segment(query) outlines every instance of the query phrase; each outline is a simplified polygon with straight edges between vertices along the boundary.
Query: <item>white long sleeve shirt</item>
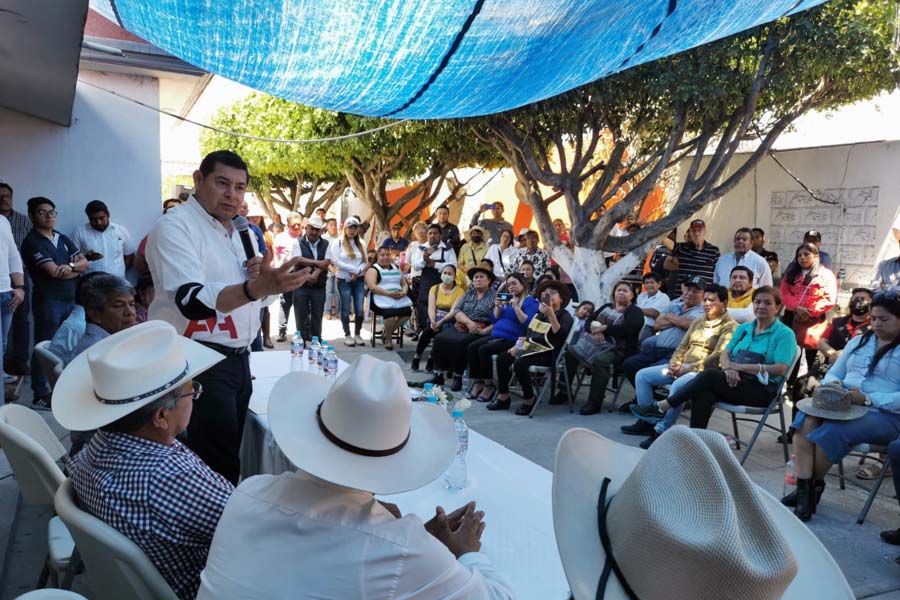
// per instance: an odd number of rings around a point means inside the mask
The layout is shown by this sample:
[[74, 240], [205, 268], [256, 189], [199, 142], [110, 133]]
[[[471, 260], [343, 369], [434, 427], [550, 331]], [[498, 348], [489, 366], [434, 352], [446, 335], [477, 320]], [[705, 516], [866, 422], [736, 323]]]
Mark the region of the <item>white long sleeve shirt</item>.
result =
[[16, 246], [9, 220], [4, 218], [0, 220], [0, 292], [8, 292], [12, 290], [11, 284], [10, 273], [16, 273], [23, 274], [23, 265], [19, 251]]
[[358, 246], [354, 244], [351, 247], [354, 253], [353, 256], [347, 253], [343, 246], [341, 237], [340, 236], [329, 244], [329, 248], [326, 257], [331, 259], [333, 265], [337, 268], [336, 277], [342, 280], [349, 280], [352, 275], [362, 276], [368, 267], [367, 257], [365, 252], [360, 252]]
[[714, 283], [729, 288], [731, 272], [736, 266], [744, 266], [750, 269], [754, 275], [750, 285], [754, 288], [765, 286], [771, 286], [773, 282], [771, 270], [763, 257], [749, 249], [744, 256], [739, 258], [732, 252], [721, 256], [715, 265]]
[[[226, 314], [215, 310], [217, 297], [225, 287], [244, 282], [248, 278], [244, 264], [247, 258], [238, 233], [234, 228], [230, 235], [223, 225], [203, 208], [193, 196], [176, 211], [171, 211], [158, 220], [150, 232], [146, 249], [146, 256], [155, 286], [155, 297], [149, 309], [149, 318], [167, 321], [181, 334], [197, 341], [214, 343], [235, 348], [247, 347], [255, 338], [260, 327], [260, 308], [274, 301], [274, 296], [247, 303]], [[253, 252], [258, 253], [255, 243]]]
[[[457, 257], [455, 251], [444, 242], [440, 241], [436, 251], [430, 256], [435, 260], [434, 268], [439, 272], [447, 264], [457, 265]], [[426, 261], [424, 255], [424, 249], [418, 248], [414, 261], [411, 265], [413, 270], [420, 272], [425, 268]], [[426, 243], [420, 246], [428, 246]]]
[[513, 590], [482, 553], [467, 553], [457, 560], [444, 545], [426, 531], [419, 517], [408, 515], [398, 520], [376, 501], [372, 494], [331, 484], [300, 472], [255, 476], [242, 482], [229, 500], [217, 528], [201, 578], [198, 600], [253, 599], [378, 600], [382, 599], [463, 600], [502, 600], [514, 598]]

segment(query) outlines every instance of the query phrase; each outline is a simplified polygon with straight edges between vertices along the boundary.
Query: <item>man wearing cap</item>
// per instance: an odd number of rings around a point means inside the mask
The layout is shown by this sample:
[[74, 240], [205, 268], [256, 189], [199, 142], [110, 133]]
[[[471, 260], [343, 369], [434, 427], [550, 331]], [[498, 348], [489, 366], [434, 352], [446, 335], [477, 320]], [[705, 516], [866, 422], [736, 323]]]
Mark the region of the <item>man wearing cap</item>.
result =
[[233, 224], [247, 187], [248, 173], [246, 163], [231, 151], [217, 151], [207, 155], [193, 175], [196, 192], [186, 203], [158, 220], [151, 231], [147, 247], [147, 258], [155, 287], [155, 295], [149, 310], [149, 318], [167, 321], [181, 334], [227, 356], [219, 365], [198, 377], [206, 391], [195, 405], [188, 428], [187, 444], [212, 468], [235, 484], [240, 474], [239, 450], [245, 417], [252, 389], [248, 348], [260, 329], [260, 308], [276, 299], [278, 294], [296, 289], [312, 278], [309, 269], [293, 271], [301, 259], [292, 257], [277, 268], [266, 265], [258, 254], [248, 258], [239, 232]]
[[833, 263], [832, 259], [828, 253], [821, 250], [822, 236], [820, 232], [816, 230], [810, 230], [805, 233], [803, 239], [803, 243], [810, 243], [816, 246], [819, 251], [819, 263], [829, 270], [833, 270]]
[[525, 248], [525, 238], [529, 230], [527, 227], [519, 230], [515, 240], [515, 244], [517, 248]]
[[733, 269], [738, 266], [744, 266], [752, 272], [751, 287], [772, 286], [772, 276], [768, 264], [764, 258], [751, 249], [752, 230], [743, 226], [735, 232], [733, 242], [734, 251], [720, 257], [715, 266], [715, 275], [713, 283], [726, 287], [730, 284], [730, 279]]
[[[900, 287], [900, 256], [886, 259], [878, 263], [870, 287], [877, 290], [888, 290]], [[900, 228], [892, 228], [891, 233], [896, 242], [900, 242]]]
[[385, 239], [380, 246], [390, 248], [395, 255], [405, 251], [408, 247], [410, 243], [407, 239], [401, 236], [402, 224], [398, 222], [392, 224], [390, 230], [390, 237]]
[[720, 257], [720, 251], [718, 247], [705, 241], [707, 233], [707, 227], [703, 219], [694, 219], [690, 224], [686, 237], [688, 241], [682, 242], [674, 242], [668, 238], [663, 238], [662, 243], [671, 250], [671, 254], [666, 258], [665, 265], [666, 270], [675, 272], [675, 276], [670, 284], [669, 295], [673, 300], [681, 294], [681, 282], [689, 276], [698, 276], [711, 283], [715, 275], [715, 266]]
[[469, 269], [477, 265], [484, 259], [488, 249], [488, 244], [484, 241], [485, 231], [479, 224], [471, 227], [467, 233], [468, 241], [463, 244], [458, 254], [458, 263], [457, 282], [464, 287], [468, 285], [468, 278], [466, 274]]
[[180, 599], [194, 599], [217, 523], [234, 487], [175, 438], [187, 427], [193, 404], [203, 391], [196, 377], [225, 358], [220, 353], [179, 335], [172, 326], [160, 321], [151, 321], [121, 331], [102, 340], [75, 358], [64, 370], [57, 385], [53, 405], [54, 416], [62, 426], [75, 431], [100, 429], [67, 468], [80, 507], [119, 531], [134, 542], [143, 551]]
[[455, 456], [457, 439], [451, 418], [443, 408], [423, 402], [413, 404], [400, 366], [362, 354], [334, 383], [310, 372], [292, 372], [282, 377], [270, 393], [268, 411], [273, 436], [281, 451], [299, 469], [295, 472], [255, 476], [243, 481], [225, 507], [201, 580], [198, 600], [229, 598], [279, 599], [291, 597], [327, 600], [402, 598], [497, 600], [513, 598], [513, 590], [480, 550], [484, 514], [472, 502], [449, 514], [437, 506], [435, 517], [423, 524], [417, 515], [402, 516], [398, 507], [376, 499], [374, 495], [390, 495], [421, 488], [443, 474]]
[[[512, 224], [503, 219], [504, 206], [502, 202], [496, 202], [492, 204], [482, 204], [478, 212], [474, 214], [470, 222], [470, 229], [476, 225], [482, 228], [488, 238], [486, 245], [494, 244], [500, 242], [500, 233], [505, 229], [512, 230]], [[487, 210], [491, 210], [492, 214], [492, 219], [481, 218]]]
[[435, 210], [436, 224], [440, 227], [441, 239], [446, 246], [456, 252], [461, 246], [461, 236], [459, 228], [454, 224], [449, 221], [450, 212], [449, 208], [446, 204], [442, 204]]
[[329, 243], [320, 238], [325, 224], [320, 216], [314, 215], [307, 220], [305, 234], [295, 242], [292, 251], [292, 257], [297, 258], [297, 263], [300, 268], [310, 268], [311, 279], [293, 292], [293, 299], [295, 319], [304, 338], [308, 343], [313, 336], [322, 339], [322, 322], [325, 304], [327, 274], [331, 261], [328, 255]]
[[538, 280], [544, 272], [550, 269], [550, 261], [549, 254], [544, 250], [538, 247], [540, 237], [537, 232], [529, 229], [525, 235], [525, 244], [518, 251], [511, 263], [511, 272], [519, 272], [522, 262], [527, 261], [533, 264], [534, 270], [534, 279]]

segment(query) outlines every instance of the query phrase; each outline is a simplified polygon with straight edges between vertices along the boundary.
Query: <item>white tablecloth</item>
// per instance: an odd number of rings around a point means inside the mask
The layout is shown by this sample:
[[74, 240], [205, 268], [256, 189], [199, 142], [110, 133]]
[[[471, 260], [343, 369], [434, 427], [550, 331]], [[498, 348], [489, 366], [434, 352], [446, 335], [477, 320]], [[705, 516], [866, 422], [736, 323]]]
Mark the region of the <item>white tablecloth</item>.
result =
[[[442, 505], [449, 511], [471, 500], [476, 500], [479, 510], [484, 510], [487, 526], [482, 541], [482, 549], [513, 585], [520, 600], [563, 600], [570, 596], [557, 549], [552, 520], [551, 497], [552, 473], [470, 429], [469, 448], [467, 456], [469, 483], [465, 489], [455, 492], [447, 491], [441, 478], [418, 490], [382, 498], [398, 505], [403, 513], [417, 514], [424, 520], [431, 518], [437, 505]], [[278, 449], [271, 435], [266, 414], [269, 394], [277, 379], [290, 368], [289, 352], [263, 352], [251, 354], [251, 371], [255, 377], [254, 390], [246, 423], [241, 450], [242, 473], [244, 477], [260, 474], [277, 474], [295, 468]], [[340, 360], [339, 372], [348, 365]]]

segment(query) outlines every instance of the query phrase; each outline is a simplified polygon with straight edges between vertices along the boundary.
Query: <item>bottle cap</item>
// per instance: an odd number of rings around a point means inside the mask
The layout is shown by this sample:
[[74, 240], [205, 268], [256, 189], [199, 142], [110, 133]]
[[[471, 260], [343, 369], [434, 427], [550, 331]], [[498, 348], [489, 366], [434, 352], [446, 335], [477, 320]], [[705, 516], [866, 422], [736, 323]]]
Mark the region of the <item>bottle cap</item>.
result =
[[453, 418], [463, 418], [464, 414], [464, 411], [460, 410], [455, 410], [451, 413]]
[[429, 403], [435, 404], [439, 403], [436, 395], [430, 395], [426, 397], [426, 401]]
[[434, 385], [433, 383], [425, 383], [423, 387], [424, 392], [425, 391], [429, 391], [433, 389]]

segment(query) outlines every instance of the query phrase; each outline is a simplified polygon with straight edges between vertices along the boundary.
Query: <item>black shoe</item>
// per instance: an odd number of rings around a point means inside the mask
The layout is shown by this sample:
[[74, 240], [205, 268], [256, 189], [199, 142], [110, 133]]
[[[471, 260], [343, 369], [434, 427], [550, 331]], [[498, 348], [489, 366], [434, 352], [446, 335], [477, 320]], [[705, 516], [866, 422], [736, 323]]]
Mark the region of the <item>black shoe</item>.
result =
[[631, 413], [640, 420], [650, 423], [656, 423], [662, 421], [665, 416], [664, 412], [660, 410], [656, 404], [652, 404], [644, 406], [634, 404], [631, 409]]
[[797, 518], [804, 522], [809, 521], [815, 512], [815, 497], [812, 479], [798, 479], [797, 483], [796, 506], [793, 512]]
[[557, 405], [568, 404], [569, 402], [567, 393], [563, 391], [564, 392], [559, 392], [551, 398], [548, 402], [551, 405]]
[[418, 357], [413, 357], [411, 364], [411, 370], [417, 373], [420, 369], [420, 358]]
[[275, 341], [278, 342], [286, 342], [287, 340], [286, 333], [284, 332], [279, 332], [278, 336], [277, 336]]
[[[787, 444], [792, 444], [792, 437], [793, 431], [789, 431], [787, 434]], [[778, 435], [776, 440], [778, 444], [783, 444], [783, 442], [782, 435]]]
[[52, 393], [47, 393], [33, 398], [32, 403], [34, 408], [38, 410], [51, 410], [52, 408], [51, 401]]
[[426, 362], [426, 371], [431, 372], [433, 371], [433, 366], [434, 368], [433, 362], [433, 358], [429, 357]]
[[649, 449], [650, 446], [662, 435], [654, 430], [649, 437], [644, 440], [639, 444], [640, 448], [645, 449]]
[[632, 414], [632, 406], [636, 406], [636, 402], [630, 402], [619, 406], [617, 410], [619, 414], [625, 414], [627, 415]]
[[881, 539], [888, 543], [892, 545], [900, 545], [900, 528], [895, 530], [890, 530], [882, 531], [880, 534]]
[[[785, 496], [781, 499], [781, 503], [785, 506], [790, 507], [796, 507], [796, 502], [797, 492], [795, 489], [794, 491]], [[816, 480], [814, 483], [816, 502], [818, 505], [825, 488], [825, 480]]]
[[450, 389], [451, 391], [458, 392], [462, 390], [462, 378], [458, 376], [455, 376], [452, 381]]
[[592, 402], [588, 402], [583, 405], [579, 411], [579, 415], [592, 415], [597, 413], [601, 411], [602, 406]]
[[491, 411], [504, 410], [509, 410], [511, 403], [511, 399], [507, 398], [504, 400], [500, 400], [496, 398], [486, 406], [487, 410]]
[[431, 384], [439, 386], [443, 386], [445, 382], [445, 378], [444, 378], [443, 374], [436, 374], [430, 381], [426, 382]]
[[528, 404], [523, 403], [515, 410], [515, 414], [521, 416], [526, 416], [530, 414], [534, 406], [534, 403]]
[[627, 435], [633, 435], [646, 436], [651, 434], [654, 430], [654, 425], [648, 422], [642, 420], [638, 420], [634, 424], [620, 427], [621, 431]]

